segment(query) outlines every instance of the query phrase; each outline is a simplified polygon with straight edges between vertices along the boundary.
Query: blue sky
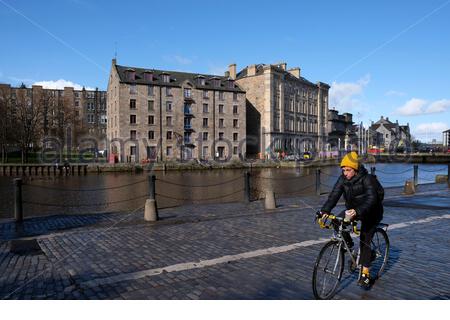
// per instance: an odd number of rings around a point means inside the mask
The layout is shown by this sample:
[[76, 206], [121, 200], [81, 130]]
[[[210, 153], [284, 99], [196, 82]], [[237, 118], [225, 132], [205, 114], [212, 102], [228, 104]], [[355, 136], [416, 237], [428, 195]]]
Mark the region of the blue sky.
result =
[[291, 67], [299, 66], [304, 77], [313, 82], [320, 81], [331, 84], [330, 108], [334, 106], [339, 110], [353, 113], [355, 121], [377, 121], [382, 114], [392, 120], [410, 124], [413, 135], [422, 140], [441, 139], [441, 132], [450, 126], [450, 0], [412, 1], [261, 1], [176, 1], [131, 1], [125, 2], [74, 0], [42, 1], [0, 0], [0, 82], [18, 85], [23, 82], [29, 85], [45, 81], [47, 85], [59, 86], [69, 83], [94, 88], [106, 89], [110, 64], [116, 49], [119, 64], [173, 70], [222, 74], [230, 63], [236, 63], [238, 70], [250, 64], [285, 62]]

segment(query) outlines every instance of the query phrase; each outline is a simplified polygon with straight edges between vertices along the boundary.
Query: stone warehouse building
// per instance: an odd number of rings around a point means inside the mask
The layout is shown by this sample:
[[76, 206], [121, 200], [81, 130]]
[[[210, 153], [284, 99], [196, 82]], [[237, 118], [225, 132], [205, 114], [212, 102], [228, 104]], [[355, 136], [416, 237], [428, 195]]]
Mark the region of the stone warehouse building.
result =
[[[322, 82], [312, 83], [301, 76], [299, 68], [287, 69], [287, 63], [280, 63], [275, 65], [261, 64], [247, 66], [236, 75], [236, 83], [246, 92], [247, 102], [247, 124], [248, 154], [259, 154], [265, 157], [273, 157], [275, 152], [283, 151], [287, 153], [298, 153], [306, 151], [325, 151], [327, 139], [328, 93], [330, 86]], [[229, 75], [232, 75], [235, 67], [231, 66]]]
[[212, 159], [223, 160], [237, 158], [246, 153], [245, 139], [246, 129], [246, 104], [245, 92], [238, 87], [232, 77], [200, 74], [139, 68], [117, 65], [113, 58], [109, 80], [107, 110], [108, 118], [107, 135], [110, 142], [110, 152], [117, 162], [139, 162], [153, 160], [169, 160]]
[[327, 128], [328, 134], [328, 147], [332, 150], [348, 150], [350, 145], [354, 139], [354, 134], [352, 130], [353, 126], [353, 115], [349, 113], [340, 114], [336, 109], [328, 110], [328, 124]]
[[[23, 127], [24, 131], [34, 136], [34, 141], [39, 147], [42, 138], [47, 137], [57, 138], [66, 147], [71, 147], [76, 150], [80, 138], [87, 137], [95, 139], [99, 148], [104, 148], [104, 141], [106, 137], [106, 91], [94, 90], [86, 90], [83, 86], [83, 90], [76, 90], [72, 87], [66, 87], [63, 89], [47, 89], [35, 84], [31, 88], [24, 85], [17, 87], [13, 87], [8, 84], [0, 84], [0, 99], [6, 116], [16, 117], [19, 126]], [[24, 121], [24, 114], [21, 120], [18, 114], [20, 111], [24, 111], [28, 122], [37, 122], [34, 131], [29, 133], [29, 129], [25, 123], [19, 123]]]
[[387, 149], [392, 148], [396, 148], [403, 145], [403, 146], [407, 145], [411, 142], [411, 138], [409, 124], [405, 125], [399, 125], [398, 120], [394, 123], [389, 120], [389, 117], [384, 118], [382, 115], [376, 123], [372, 122], [370, 128], [373, 131], [377, 133], [377, 135], [373, 135], [373, 139], [371, 139], [371, 144], [374, 146]]

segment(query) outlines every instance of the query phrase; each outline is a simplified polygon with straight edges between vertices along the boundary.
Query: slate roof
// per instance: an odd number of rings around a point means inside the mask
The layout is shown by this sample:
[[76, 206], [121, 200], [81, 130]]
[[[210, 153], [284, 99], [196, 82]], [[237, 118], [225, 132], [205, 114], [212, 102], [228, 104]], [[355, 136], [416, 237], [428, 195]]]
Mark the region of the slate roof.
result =
[[[139, 68], [119, 65], [115, 65], [121, 83], [150, 85], [178, 87], [181, 87], [184, 82], [188, 81], [194, 88], [199, 89], [223, 91], [229, 91], [241, 93], [245, 93], [235, 82], [231, 88], [226, 84], [231, 78], [223, 76], [183, 72], [163, 70]], [[135, 70], [135, 80], [128, 80], [126, 73], [127, 70]], [[149, 72], [153, 74], [153, 80], [149, 81], [144, 78], [144, 72]], [[168, 83], [163, 81], [162, 74], [166, 74], [170, 75], [170, 82]], [[196, 79], [200, 77], [205, 77], [205, 85], [200, 85]], [[220, 82], [220, 87], [213, 86], [213, 79], [218, 79]]]

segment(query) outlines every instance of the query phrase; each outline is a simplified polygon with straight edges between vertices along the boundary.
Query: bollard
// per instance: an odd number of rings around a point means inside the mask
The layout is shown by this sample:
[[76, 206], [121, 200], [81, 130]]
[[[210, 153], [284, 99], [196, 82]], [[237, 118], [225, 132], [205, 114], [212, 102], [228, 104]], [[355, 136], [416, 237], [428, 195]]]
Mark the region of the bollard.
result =
[[414, 186], [417, 186], [418, 184], [418, 166], [416, 163], [414, 166], [414, 176], [413, 178], [414, 182]]
[[275, 194], [273, 190], [266, 190], [265, 195], [265, 202], [264, 200], [266, 210], [271, 210], [276, 209], [276, 205]]
[[320, 196], [320, 175], [321, 171], [320, 169], [316, 169], [316, 195]]
[[250, 203], [250, 174], [247, 170], [244, 174], [244, 202]]
[[146, 200], [145, 207], [144, 216], [144, 220], [149, 221], [156, 221], [159, 219], [158, 214], [156, 200], [156, 179], [155, 175], [150, 175], [148, 176], [149, 188], [149, 199]]
[[414, 181], [408, 180], [405, 183], [404, 190], [404, 194], [408, 195], [415, 194], [415, 186], [413, 182]]
[[147, 199], [145, 205], [144, 220], [147, 221], [158, 221], [159, 217], [158, 218], [158, 213], [155, 199]]
[[22, 179], [20, 178], [16, 178], [13, 180], [14, 186], [14, 196], [15, 200], [14, 211], [15, 221], [19, 223], [23, 222], [23, 216], [22, 195]]

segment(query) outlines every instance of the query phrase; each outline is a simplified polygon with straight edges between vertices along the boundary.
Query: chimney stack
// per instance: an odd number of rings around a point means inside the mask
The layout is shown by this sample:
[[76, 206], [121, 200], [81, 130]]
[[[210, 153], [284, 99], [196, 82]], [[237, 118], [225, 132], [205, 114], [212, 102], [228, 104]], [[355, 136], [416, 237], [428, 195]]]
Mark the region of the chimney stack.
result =
[[295, 67], [297, 68], [294, 68], [287, 71], [294, 76], [299, 79], [300, 78], [300, 74], [301, 70], [299, 67]]
[[229, 77], [233, 79], [234, 81], [236, 78], [236, 64], [230, 64], [229, 67], [229, 71], [228, 69], [229, 75]]
[[251, 65], [248, 67], [247, 76], [252, 76], [256, 75], [256, 65], [252, 64], [254, 65]]
[[286, 71], [287, 67], [287, 63], [285, 62], [281, 62], [277, 64], [279, 68], [280, 68], [285, 71]]

